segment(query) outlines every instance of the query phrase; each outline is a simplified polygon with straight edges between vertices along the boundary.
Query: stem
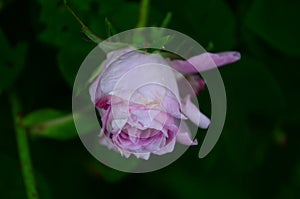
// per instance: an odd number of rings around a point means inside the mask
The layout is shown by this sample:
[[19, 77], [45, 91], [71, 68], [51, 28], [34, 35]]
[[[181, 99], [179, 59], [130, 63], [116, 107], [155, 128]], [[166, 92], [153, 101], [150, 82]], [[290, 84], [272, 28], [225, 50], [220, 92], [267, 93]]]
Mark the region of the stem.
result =
[[81, 30], [83, 34], [84, 33], [86, 37], [87, 37], [96, 44], [98, 44], [104, 40], [98, 36], [88, 28], [76, 14], [67, 3], [65, 0], [64, 4], [67, 9], [78, 22], [81, 26]]
[[139, 20], [137, 26], [138, 28], [143, 27], [145, 27], [147, 24], [148, 16], [149, 4], [150, 0], [141, 0], [140, 11]]
[[28, 199], [37, 199], [39, 198], [36, 186], [34, 175], [34, 169], [33, 171], [30, 155], [28, 141], [27, 137], [27, 133], [25, 129], [21, 127], [21, 107], [19, 102], [17, 98], [13, 93], [11, 96], [12, 109], [15, 129], [19, 155], [21, 166], [23, 177]]

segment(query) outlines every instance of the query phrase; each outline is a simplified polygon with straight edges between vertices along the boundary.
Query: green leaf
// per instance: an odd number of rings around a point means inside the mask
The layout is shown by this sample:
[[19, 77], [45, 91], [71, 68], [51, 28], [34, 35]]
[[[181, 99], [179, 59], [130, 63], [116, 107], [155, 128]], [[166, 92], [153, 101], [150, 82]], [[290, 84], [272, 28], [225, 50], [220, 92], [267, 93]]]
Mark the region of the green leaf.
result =
[[164, 44], [165, 45], [172, 40], [172, 36], [168, 35], [167, 36], [159, 37], [156, 36], [152, 39], [154, 39], [153, 45], [152, 43], [153, 48], [157, 48], [161, 49], [159, 48], [164, 48]]
[[58, 60], [59, 68], [64, 78], [71, 87], [73, 87], [73, 84], [77, 73], [83, 61], [90, 51], [92, 48], [94, 46], [86, 43], [81, 45], [77, 43], [74, 43], [70, 45], [70, 46], [63, 49], [59, 52], [58, 56]]
[[0, 52], [1, 50], [0, 57], [0, 93], [12, 85], [20, 73], [23, 68], [24, 67], [27, 53], [27, 44], [25, 43], [18, 43], [15, 47], [11, 47], [1, 29], [0, 30]]
[[199, 198], [227, 198], [246, 199], [250, 198], [246, 192], [241, 191], [241, 185], [230, 177], [225, 177], [220, 175], [216, 177], [214, 175], [215, 171], [209, 174], [209, 178], [203, 175], [199, 175], [200, 172], [196, 170], [190, 171], [180, 172], [181, 169], [186, 170], [187, 164], [182, 168], [177, 168], [177, 170], [172, 170], [170, 169], [162, 174], [160, 170], [158, 173], [152, 175], [151, 178], [158, 179], [161, 174], [167, 177], [162, 178], [155, 183], [158, 187], [164, 186], [164, 190], [170, 191], [173, 197], [171, 198], [182, 198], [193, 199], [196, 195], [198, 199]]
[[299, 36], [300, 34], [300, 29], [296, 25], [300, 16], [299, 11], [300, 1], [283, 1], [261, 0], [255, 0], [252, 5], [246, 17], [245, 22], [248, 28], [271, 45], [273, 47], [287, 54], [296, 56], [300, 54], [300, 49], [298, 45], [300, 42]]
[[168, 26], [172, 18], [172, 13], [170, 12], [168, 12], [165, 17], [160, 27], [165, 28]]
[[[45, 27], [38, 36], [40, 40], [56, 47], [63, 48], [67, 46], [72, 46], [73, 43], [78, 43], [83, 42], [82, 36], [84, 36], [81, 31], [81, 26], [64, 5], [57, 5], [55, 1], [48, 1], [38, 0], [41, 5], [40, 23], [44, 25]], [[104, 32], [104, 26], [98, 20], [104, 20], [104, 16], [98, 16], [98, 12], [92, 12], [91, 7], [100, 7], [97, 3], [92, 0], [79, 0], [68, 3], [79, 17], [88, 27], [91, 22], [97, 21], [97, 26], [102, 26], [103, 32]], [[85, 27], [85, 32], [87, 32], [86, 29]]]
[[201, 45], [206, 46], [210, 42], [215, 43], [215, 51], [221, 51], [231, 49], [235, 47], [236, 43], [236, 21], [233, 14], [228, 5], [222, 0], [201, 1], [195, 0], [191, 0], [186, 2], [182, 5], [178, 6], [178, 15], [176, 16], [174, 11], [174, 21], [176, 21], [176, 27], [180, 20], [181, 22], [180, 26], [177, 30], [183, 29], [181, 30], [198, 41], [199, 41]]
[[124, 31], [128, 29], [129, 28], [134, 28], [138, 20], [139, 12], [139, 4], [136, 2], [127, 2], [126, 4], [122, 4], [122, 5], [115, 13], [115, 14], [110, 17], [112, 23], [115, 24], [118, 31]]
[[284, 118], [285, 104], [284, 95], [278, 82], [270, 70], [266, 67], [265, 63], [251, 57], [244, 53], [240, 61], [227, 67], [221, 69], [223, 80], [226, 88], [227, 98], [227, 113], [226, 124], [224, 128], [220, 142], [225, 144], [225, 153], [233, 169], [238, 172], [243, 172], [253, 170], [262, 165], [273, 143], [273, 130], [280, 122]]
[[[105, 179], [105, 181], [112, 182], [110, 183], [115, 183], [119, 182], [123, 179], [128, 175], [128, 173], [119, 171], [111, 168], [101, 163], [97, 160], [96, 159], [92, 159], [88, 164], [88, 168], [92, 173]], [[117, 155], [119, 155], [118, 153]]]
[[116, 30], [115, 29], [111, 23], [108, 19], [109, 18], [105, 18], [105, 24], [107, 35], [107, 37], [111, 37], [113, 35], [117, 34]]
[[22, 121], [22, 125], [27, 128], [29, 129], [30, 133], [36, 136], [57, 139], [61, 140], [70, 139], [76, 137], [77, 137], [77, 132], [74, 125], [72, 113], [68, 115], [60, 111], [52, 109], [43, 109], [31, 113], [25, 117]]
[[260, 60], [255, 59], [246, 54], [242, 54], [242, 57], [240, 61], [227, 67], [221, 68], [224, 83], [226, 87], [226, 91], [228, 95], [228, 99], [232, 104], [234, 109], [241, 109], [246, 113], [252, 112], [253, 113], [256, 111], [261, 114], [265, 114], [269, 117], [281, 117], [285, 106], [285, 102], [282, 90], [280, 85], [274, 75], [272, 71], [268, 69], [266, 64]]

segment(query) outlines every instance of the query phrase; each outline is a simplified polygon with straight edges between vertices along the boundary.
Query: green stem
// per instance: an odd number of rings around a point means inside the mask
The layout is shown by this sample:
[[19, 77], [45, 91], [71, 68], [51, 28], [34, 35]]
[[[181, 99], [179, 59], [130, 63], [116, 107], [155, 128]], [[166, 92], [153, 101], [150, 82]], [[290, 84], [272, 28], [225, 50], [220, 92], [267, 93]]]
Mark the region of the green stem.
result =
[[96, 44], [98, 44], [104, 40], [98, 36], [88, 28], [76, 14], [67, 3], [68, 2], [64, 1], [64, 4], [67, 9], [78, 22], [81, 26], [81, 32], [85, 34], [87, 38], [94, 42]]
[[23, 177], [28, 199], [37, 199], [39, 198], [37, 190], [34, 176], [34, 172], [32, 166], [30, 155], [28, 142], [27, 133], [25, 129], [21, 127], [21, 107], [19, 102], [17, 98], [13, 93], [11, 96], [12, 109], [15, 129], [18, 148], [19, 155], [21, 166]]
[[150, 0], [141, 0], [140, 11], [139, 20], [137, 26], [138, 28], [143, 27], [145, 27], [147, 24], [148, 16], [149, 6]]

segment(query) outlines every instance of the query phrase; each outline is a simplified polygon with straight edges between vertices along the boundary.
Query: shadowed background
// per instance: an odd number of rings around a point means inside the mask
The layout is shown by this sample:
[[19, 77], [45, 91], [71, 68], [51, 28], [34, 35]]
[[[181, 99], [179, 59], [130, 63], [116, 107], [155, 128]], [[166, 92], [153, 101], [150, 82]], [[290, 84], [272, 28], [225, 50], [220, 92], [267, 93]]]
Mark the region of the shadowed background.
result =
[[[71, 119], [66, 124], [44, 129], [32, 130], [29, 126], [38, 120], [45, 121], [55, 118], [67, 117], [71, 112], [72, 85], [77, 71], [82, 61], [95, 45], [85, 39], [80, 30], [80, 26], [63, 5], [63, 1], [30, 0], [26, 1], [8, 0], [0, 0], [0, 198], [6, 199], [27, 198], [21, 172], [9, 96], [11, 92], [15, 92], [19, 98], [24, 116], [27, 116], [30, 150], [38, 191], [41, 199], [86, 198], [124, 197], [129, 198], [264, 198], [300, 198], [300, 181], [299, 104], [298, 71], [300, 56], [299, 40], [300, 30], [298, 26], [300, 2], [296, 0], [167, 0], [162, 1], [154, 0], [150, 1], [148, 26], [160, 26], [169, 12], [173, 15], [167, 27], [186, 34], [196, 40], [209, 51], [215, 52], [231, 50], [239, 50], [242, 55], [241, 61], [220, 69], [227, 93], [228, 107], [227, 118], [223, 132], [217, 144], [209, 155], [203, 159], [197, 159], [199, 146], [189, 148], [187, 152], [175, 162], [162, 170], [144, 174], [128, 174], [110, 169], [93, 159], [80, 142]], [[88, 27], [103, 38], [115, 33], [134, 28], [138, 22], [140, 9], [140, 1], [118, 0], [75, 0], [70, 2], [71, 6]], [[205, 90], [198, 99], [203, 112], [209, 114], [210, 108], [209, 94]], [[197, 138], [201, 144], [206, 131], [199, 131]]]

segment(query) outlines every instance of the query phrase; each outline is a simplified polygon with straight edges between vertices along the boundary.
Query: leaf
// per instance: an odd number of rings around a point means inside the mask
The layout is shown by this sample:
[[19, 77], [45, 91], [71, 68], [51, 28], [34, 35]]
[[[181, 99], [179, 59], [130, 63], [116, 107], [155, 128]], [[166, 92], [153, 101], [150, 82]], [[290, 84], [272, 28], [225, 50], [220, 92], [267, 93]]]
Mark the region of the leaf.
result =
[[[96, 159], [92, 159], [87, 165], [89, 170], [94, 174], [100, 177], [106, 179], [104, 180], [112, 183], [116, 183], [119, 182], [123, 179], [128, 175], [128, 173], [119, 171], [111, 168], [101, 163], [97, 160]], [[118, 153], [117, 155], [119, 155]]]
[[299, 36], [300, 34], [300, 29], [296, 25], [300, 16], [299, 11], [300, 2], [291, 0], [285, 1], [259, 0], [255, 0], [252, 5], [245, 19], [246, 26], [252, 31], [272, 46], [278, 50], [287, 54], [295, 56], [300, 55], [300, 49], [298, 45], [300, 42]]
[[0, 30], [0, 52], [1, 50], [0, 59], [0, 93], [4, 90], [11, 86], [17, 78], [24, 66], [27, 53], [27, 44], [25, 43], [18, 43], [15, 47], [11, 47], [1, 29]]
[[76, 137], [77, 137], [77, 132], [74, 125], [72, 113], [68, 115], [60, 111], [52, 109], [43, 109], [30, 113], [30, 114], [23, 118], [22, 123], [23, 126], [29, 129], [32, 134], [36, 136], [56, 139], [63, 140], [70, 139]]
[[109, 18], [105, 18], [105, 24], [107, 35], [107, 37], [111, 37], [113, 35], [117, 34], [116, 30], [115, 29], [111, 23], [108, 19]]
[[[183, 3], [179, 2], [175, 2], [171, 0], [167, 0], [166, 4], [165, 2], [166, 9], [171, 10], [173, 14], [173, 18], [171, 24], [170, 22], [170, 27], [178, 31], [180, 31], [199, 41], [202, 46], [206, 46], [209, 42], [213, 42], [216, 45], [214, 50], [221, 51], [231, 49], [236, 45], [236, 21], [232, 12], [226, 3], [222, 0], [201, 1], [197, 0], [190, 0]], [[161, 7], [165, 5], [157, 5]]]
[[134, 28], [138, 20], [139, 12], [139, 4], [136, 2], [128, 2], [121, 5], [115, 13], [110, 18], [112, 23], [115, 24], [118, 31], [124, 31], [128, 29], [129, 28]]
[[170, 35], [165, 35], [167, 36], [159, 37], [155, 36], [153, 44], [152, 43], [153, 48], [163, 49], [164, 48], [164, 44], [165, 45], [172, 40], [173, 37]]
[[157, 181], [154, 186], [163, 187], [163, 190], [167, 190], [171, 192], [172, 198], [182, 198], [193, 199], [196, 195], [198, 199], [199, 198], [229, 198], [246, 199], [250, 198], [247, 194], [241, 190], [241, 185], [237, 182], [231, 178], [226, 176], [220, 176], [215, 177], [215, 171], [209, 174], [208, 173], [209, 177], [202, 175], [198, 175], [201, 173], [195, 170], [191, 171], [180, 172], [181, 169], [185, 170], [188, 164], [185, 164], [184, 168], [177, 168], [177, 170], [172, 170], [170, 169], [163, 174], [159, 171], [151, 176], [151, 178], [158, 179], [160, 175], [167, 176]]
[[82, 43], [80, 46], [80, 43], [74, 43], [67, 48], [62, 49], [58, 54], [58, 60], [59, 68], [62, 74], [62, 75], [69, 85], [69, 86], [73, 87], [73, 84], [78, 71], [81, 65], [85, 58], [93, 47], [93, 45], [86, 44]]
[[[54, 46], [62, 48], [66, 47], [75, 42], [81, 42], [82, 35], [80, 31], [81, 27], [78, 23], [63, 5], [58, 6], [56, 2], [54, 1], [49, 2], [49, 1], [38, 0], [41, 5], [41, 13], [39, 19], [41, 24], [42, 24], [46, 27], [42, 31], [38, 36], [40, 40]], [[72, 7], [74, 7], [75, 13], [80, 13], [81, 18], [85, 19], [88, 14], [90, 10], [90, 6], [91, 0], [79, 0], [70, 2]]]
[[227, 67], [221, 68], [223, 78], [226, 89], [228, 96], [228, 101], [230, 100], [232, 104], [234, 109], [242, 109], [246, 113], [258, 111], [261, 115], [265, 114], [271, 117], [281, 117], [285, 106], [285, 102], [284, 98], [283, 93], [279, 84], [272, 71], [268, 69], [266, 64], [260, 60], [255, 59], [246, 54], [242, 54], [242, 57], [240, 61]]
[[232, 166], [237, 172], [243, 172], [255, 169], [262, 165], [273, 143], [273, 130], [284, 117], [285, 105], [284, 97], [280, 86], [271, 71], [268, 70], [264, 62], [254, 59], [246, 54], [242, 54], [242, 59], [238, 62], [227, 67], [221, 69], [227, 95], [227, 113], [226, 124], [224, 128], [220, 142], [225, 144], [225, 151]]
[[168, 12], [165, 17], [160, 27], [165, 28], [168, 26], [172, 18], [172, 13], [170, 12]]

